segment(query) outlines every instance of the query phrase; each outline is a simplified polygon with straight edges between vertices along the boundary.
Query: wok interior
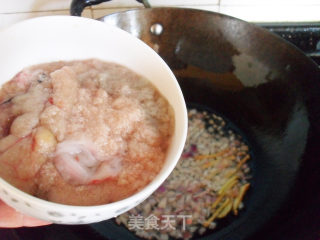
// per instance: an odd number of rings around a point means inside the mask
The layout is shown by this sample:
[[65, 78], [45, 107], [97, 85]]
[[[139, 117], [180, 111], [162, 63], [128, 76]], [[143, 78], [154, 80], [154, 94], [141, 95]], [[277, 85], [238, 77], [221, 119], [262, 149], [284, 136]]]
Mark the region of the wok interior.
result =
[[[318, 100], [315, 93], [319, 88], [313, 84], [320, 76], [314, 64], [295, 48], [274, 35], [251, 24], [229, 17], [204, 11], [168, 8], [158, 8], [130, 11], [106, 16], [100, 20], [116, 25], [140, 38], [158, 52], [172, 69], [178, 80], [187, 103], [195, 103], [212, 109], [230, 119], [246, 136], [252, 148], [253, 154], [253, 171], [252, 188], [245, 204], [246, 208], [233, 222], [209, 238], [232, 239], [236, 236], [240, 240], [252, 233], [274, 214], [284, 200], [293, 185], [301, 163], [307, 144], [313, 143], [309, 132], [318, 131], [311, 120], [319, 118], [313, 102]], [[160, 35], [150, 33], [150, 28], [155, 23], [160, 24], [163, 29]]]

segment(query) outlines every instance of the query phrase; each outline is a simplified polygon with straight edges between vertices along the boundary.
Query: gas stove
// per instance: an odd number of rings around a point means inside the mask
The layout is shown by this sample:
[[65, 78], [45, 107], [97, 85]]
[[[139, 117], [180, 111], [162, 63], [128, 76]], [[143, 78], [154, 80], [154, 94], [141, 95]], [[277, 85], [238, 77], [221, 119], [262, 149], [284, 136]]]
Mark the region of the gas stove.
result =
[[265, 28], [291, 43], [301, 50], [309, 57], [315, 61], [320, 66], [320, 23], [312, 23], [308, 24], [304, 23], [292, 23], [288, 24], [280, 23], [275, 24], [257, 24]]
[[[287, 206], [279, 212], [277, 216], [273, 219], [259, 232], [249, 240], [259, 239], [260, 240], [274, 239], [278, 240], [301, 240], [319, 240], [320, 234], [320, 209], [318, 204], [320, 201], [316, 196], [303, 210], [298, 213], [294, 213], [290, 212], [294, 205]], [[52, 225], [43, 227], [33, 228], [5, 229], [0, 229], [0, 239], [7, 240], [89, 240], [126, 239], [126, 236], [119, 235], [120, 229], [112, 220], [94, 224], [73, 226], [61, 225]], [[265, 28], [291, 43], [301, 50], [320, 66], [320, 23], [283, 23], [265, 24], [257, 24]]]

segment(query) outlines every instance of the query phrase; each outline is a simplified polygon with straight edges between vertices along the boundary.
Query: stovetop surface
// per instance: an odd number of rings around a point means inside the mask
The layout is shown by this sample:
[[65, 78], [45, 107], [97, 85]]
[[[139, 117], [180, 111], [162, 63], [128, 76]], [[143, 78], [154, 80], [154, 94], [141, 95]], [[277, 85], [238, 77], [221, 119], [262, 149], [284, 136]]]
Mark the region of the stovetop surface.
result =
[[307, 56], [314, 60], [320, 66], [320, 23], [291, 23], [283, 24], [277, 23], [279, 24], [257, 24], [278, 35], [284, 39], [288, 41], [304, 52]]
[[[310, 202], [300, 213], [289, 215], [292, 217], [284, 217], [290, 211], [290, 205], [281, 210], [277, 217], [273, 221], [266, 225], [262, 231], [253, 236], [250, 240], [268, 240], [266, 239], [285, 240], [289, 239], [292, 240], [320, 240], [320, 194], [318, 194]], [[106, 234], [102, 229], [112, 229], [114, 226], [109, 220], [98, 224], [72, 226], [62, 225], [52, 225], [43, 227], [33, 228], [5, 229], [0, 229], [0, 240], [89, 240], [106, 240]], [[276, 24], [258, 24], [288, 41], [304, 52], [309, 57], [320, 66], [320, 23], [296, 23], [284, 24], [278, 23]]]

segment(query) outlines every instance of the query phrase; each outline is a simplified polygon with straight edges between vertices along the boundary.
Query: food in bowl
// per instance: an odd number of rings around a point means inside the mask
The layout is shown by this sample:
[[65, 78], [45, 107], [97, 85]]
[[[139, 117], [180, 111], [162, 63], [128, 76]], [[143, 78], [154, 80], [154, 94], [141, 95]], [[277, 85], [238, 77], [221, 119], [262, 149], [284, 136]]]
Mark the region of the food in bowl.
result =
[[250, 158], [249, 148], [240, 135], [230, 128], [222, 117], [207, 111], [198, 110], [194, 108], [188, 111], [189, 125], [187, 139], [182, 156], [175, 169], [163, 184], [147, 199], [135, 208], [117, 217], [116, 222], [124, 225], [138, 236], [147, 239], [167, 239], [172, 238], [189, 239], [197, 234], [202, 235], [209, 229], [215, 229], [219, 224], [219, 220], [228, 216], [237, 215], [244, 206], [243, 199], [249, 189], [250, 169], [247, 162]]
[[129, 69], [121, 65], [96, 59], [77, 61], [61, 61], [37, 65], [26, 68], [20, 72], [0, 89], [0, 177], [21, 190], [34, 196], [53, 202], [71, 205], [96, 205], [114, 202], [131, 196], [152, 181], [162, 168], [174, 129], [174, 115], [170, 104], [150, 82]]

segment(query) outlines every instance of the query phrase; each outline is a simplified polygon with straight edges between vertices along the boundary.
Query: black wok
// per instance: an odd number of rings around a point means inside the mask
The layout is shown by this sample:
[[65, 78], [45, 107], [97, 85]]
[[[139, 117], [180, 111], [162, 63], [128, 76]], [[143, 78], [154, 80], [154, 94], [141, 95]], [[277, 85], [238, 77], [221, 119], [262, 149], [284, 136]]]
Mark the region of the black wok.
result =
[[[224, 115], [243, 131], [251, 145], [254, 154], [252, 188], [246, 200], [246, 208], [241, 214], [218, 231], [208, 234], [202, 239], [245, 239], [255, 233], [271, 219], [278, 224], [285, 219], [280, 213], [292, 214], [299, 206], [303, 208], [319, 196], [319, 162], [317, 158], [320, 150], [319, 131], [320, 109], [319, 104], [320, 90], [319, 86], [320, 72], [317, 65], [296, 48], [268, 31], [243, 21], [221, 14], [197, 10], [172, 8], [155, 8], [153, 9], [140, 9], [112, 14], [99, 19], [99, 20], [119, 27], [141, 39], [157, 51], [174, 72], [183, 91], [186, 101], [208, 107]], [[93, 225], [94, 229], [107, 231], [106, 236], [111, 239], [135, 239], [124, 227], [118, 227], [109, 221]], [[80, 15], [84, 7], [102, 2], [101, 0], [91, 1], [74, 0], [71, 9], [72, 15]]]

